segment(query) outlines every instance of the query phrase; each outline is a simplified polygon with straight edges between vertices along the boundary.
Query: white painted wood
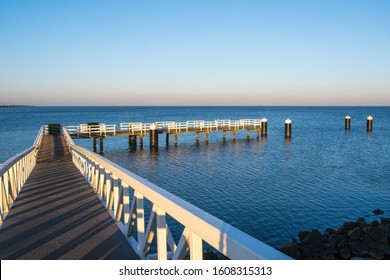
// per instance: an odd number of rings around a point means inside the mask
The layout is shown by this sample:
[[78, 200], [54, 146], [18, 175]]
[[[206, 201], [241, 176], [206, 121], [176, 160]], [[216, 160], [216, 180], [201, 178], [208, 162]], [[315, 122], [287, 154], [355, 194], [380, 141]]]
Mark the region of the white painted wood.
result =
[[156, 214], [157, 230], [157, 248], [158, 260], [167, 260], [167, 239], [168, 233], [166, 219], [166, 213], [161, 208], [157, 208]]
[[[157, 207], [153, 205], [151, 212], [146, 231], [145, 235], [145, 239], [142, 242], [140, 246], [140, 253], [141, 259], [145, 259], [145, 258], [148, 254], [156, 232], [157, 223], [156, 222], [156, 215]], [[140, 243], [139, 239], [138, 242]]]
[[[134, 195], [136, 199], [136, 206], [137, 224], [138, 244], [143, 244], [145, 239], [145, 222], [144, 203], [144, 196], [140, 193], [135, 191]], [[142, 252], [139, 247], [139, 252], [142, 253]]]
[[190, 235], [190, 231], [186, 228], [185, 228], [179, 241], [176, 249], [172, 258], [172, 260], [183, 260], [187, 254], [189, 250], [189, 243], [190, 243], [189, 239]]
[[203, 250], [202, 239], [197, 235], [193, 232], [191, 232], [190, 235], [190, 259], [193, 260], [202, 260], [203, 258]]
[[124, 228], [123, 232], [126, 237], [128, 236], [128, 234], [130, 223], [131, 215], [130, 208], [131, 210], [130, 197], [130, 192], [129, 187], [126, 183], [122, 184], [123, 193], [122, 198], [123, 196], [123, 212]]

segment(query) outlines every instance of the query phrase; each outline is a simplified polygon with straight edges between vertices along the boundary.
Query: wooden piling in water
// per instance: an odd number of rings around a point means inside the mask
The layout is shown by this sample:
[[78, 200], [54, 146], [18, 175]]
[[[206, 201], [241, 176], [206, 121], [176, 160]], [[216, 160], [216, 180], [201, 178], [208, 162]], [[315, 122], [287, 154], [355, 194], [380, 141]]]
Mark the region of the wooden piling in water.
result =
[[287, 120], [286, 118], [285, 125], [285, 138], [291, 138], [292, 130], [292, 121], [288, 118]]
[[129, 136], [129, 145], [132, 149], [133, 148], [137, 146], [137, 136], [133, 135], [131, 136]]
[[236, 141], [236, 130], [231, 130], [232, 136], [233, 141]]
[[348, 114], [345, 118], [345, 130], [349, 131], [350, 129], [350, 117]]
[[246, 133], [247, 137], [248, 142], [250, 140], [250, 136], [251, 132], [250, 129], [247, 129], [247, 135]]
[[260, 136], [259, 138], [260, 132], [259, 130], [256, 130], [256, 139], [259, 140]]
[[205, 138], [206, 144], [209, 143], [209, 134], [207, 131], [205, 134]]
[[100, 146], [100, 153], [102, 153], [104, 149], [104, 145], [103, 147], [104, 143], [103, 145], [104, 137], [99, 137], [100, 143], [99, 148]]
[[93, 137], [93, 151], [96, 152], [97, 150], [97, 138], [95, 137]]
[[174, 134], [174, 144], [177, 145], [178, 145], [178, 134]]
[[225, 129], [224, 131], [223, 129], [223, 140], [225, 143], [226, 139], [226, 134], [227, 134]]
[[370, 114], [367, 118], [367, 131], [370, 132], [371, 132], [373, 127], [372, 128], [373, 123], [372, 125], [373, 121], [373, 118]]
[[199, 132], [196, 132], [196, 143], [199, 144]]
[[150, 147], [155, 148], [159, 147], [158, 146], [158, 129], [156, 125], [151, 125], [150, 128]]
[[262, 136], [266, 136], [267, 134], [267, 119], [265, 118], [264, 117], [261, 121], [261, 134]]

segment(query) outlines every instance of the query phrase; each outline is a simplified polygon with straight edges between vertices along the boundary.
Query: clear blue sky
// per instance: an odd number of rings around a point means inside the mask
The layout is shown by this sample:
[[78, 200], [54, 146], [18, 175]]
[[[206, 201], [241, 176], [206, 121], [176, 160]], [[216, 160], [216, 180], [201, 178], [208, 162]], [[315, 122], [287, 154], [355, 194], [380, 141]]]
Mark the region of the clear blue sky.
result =
[[390, 1], [384, 0], [324, 1], [230, 0], [163, 0], [159, 1], [137, 0], [91, 0], [35, 1], [0, 0], [0, 104], [65, 105], [390, 105]]

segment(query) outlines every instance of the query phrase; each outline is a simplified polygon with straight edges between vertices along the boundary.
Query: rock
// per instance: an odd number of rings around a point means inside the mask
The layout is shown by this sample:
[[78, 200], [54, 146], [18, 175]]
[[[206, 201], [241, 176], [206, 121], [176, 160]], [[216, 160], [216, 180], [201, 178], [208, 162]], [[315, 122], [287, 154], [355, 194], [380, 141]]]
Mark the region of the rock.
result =
[[321, 259], [321, 253], [325, 250], [325, 246], [321, 243], [313, 244], [304, 245], [301, 247], [302, 251], [303, 259]]
[[328, 243], [334, 247], [337, 247], [339, 243], [345, 239], [346, 239], [346, 236], [342, 234], [338, 234], [336, 233], [332, 235], [328, 238]]
[[374, 260], [372, 258], [366, 257], [352, 257], [351, 260]]
[[298, 237], [300, 241], [302, 241], [308, 236], [310, 232], [306, 230], [298, 232]]
[[335, 233], [337, 232], [335, 230], [331, 228], [327, 228], [324, 232], [324, 234], [328, 234], [326, 235], [330, 236]]
[[337, 229], [336, 233], [339, 234], [344, 234], [348, 231], [347, 230], [344, 226], [341, 226], [341, 227]]
[[360, 226], [366, 224], [365, 218], [363, 217], [360, 218], [356, 221], [360, 224]]
[[383, 251], [376, 249], [371, 249], [369, 252], [369, 256], [374, 259], [379, 260], [383, 260], [385, 257], [385, 255]]
[[296, 259], [300, 259], [302, 258], [302, 254], [300, 250], [300, 247], [295, 243], [291, 243], [286, 245], [281, 248], [280, 247], [280, 251], [289, 256], [292, 258]]
[[360, 223], [358, 222], [345, 222], [343, 225], [343, 226], [346, 230], [346, 231], [355, 229], [356, 228], [360, 226]]
[[388, 224], [390, 224], [390, 218], [387, 218], [381, 217], [381, 223]]
[[344, 248], [348, 248], [348, 240], [347, 238], [343, 240], [338, 244], [339, 251], [340, 250]]
[[349, 247], [351, 251], [354, 256], [363, 257], [367, 255], [369, 251], [369, 249], [368, 245], [363, 242], [359, 240], [354, 241], [350, 242], [349, 243]]
[[362, 229], [361, 231], [360, 227], [357, 227], [353, 229], [348, 231], [347, 234], [348, 238], [353, 241], [354, 240], [359, 240], [362, 233]]
[[351, 257], [351, 252], [349, 248], [347, 247], [345, 247], [339, 250], [339, 255], [341, 259], [350, 259]]
[[376, 227], [370, 227], [367, 232], [366, 232], [371, 239], [377, 242], [383, 243], [387, 242], [387, 233], [383, 226], [378, 226]]
[[375, 227], [378, 226], [379, 226], [379, 222], [378, 221], [374, 221], [370, 224]]
[[372, 212], [376, 215], [379, 215], [384, 214], [384, 211], [379, 209], [377, 209]]
[[314, 229], [302, 240], [301, 241], [303, 245], [313, 244], [317, 245], [322, 244], [323, 240], [323, 237], [321, 233], [316, 229]]

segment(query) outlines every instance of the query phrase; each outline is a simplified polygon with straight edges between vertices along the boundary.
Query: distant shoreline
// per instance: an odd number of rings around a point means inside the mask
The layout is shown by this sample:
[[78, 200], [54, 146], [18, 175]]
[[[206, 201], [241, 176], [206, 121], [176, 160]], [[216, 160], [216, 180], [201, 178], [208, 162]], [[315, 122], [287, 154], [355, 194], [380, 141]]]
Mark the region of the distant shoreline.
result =
[[34, 107], [31, 105], [0, 105], [0, 107]]

